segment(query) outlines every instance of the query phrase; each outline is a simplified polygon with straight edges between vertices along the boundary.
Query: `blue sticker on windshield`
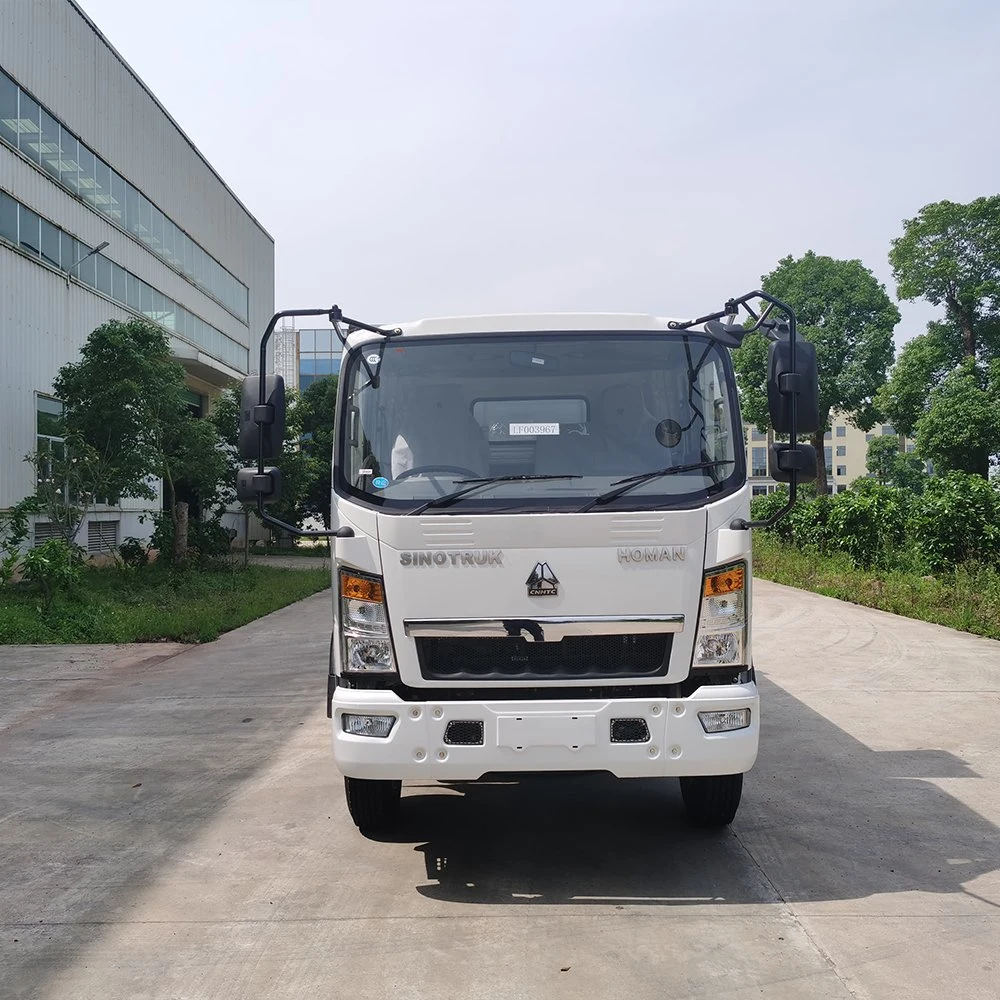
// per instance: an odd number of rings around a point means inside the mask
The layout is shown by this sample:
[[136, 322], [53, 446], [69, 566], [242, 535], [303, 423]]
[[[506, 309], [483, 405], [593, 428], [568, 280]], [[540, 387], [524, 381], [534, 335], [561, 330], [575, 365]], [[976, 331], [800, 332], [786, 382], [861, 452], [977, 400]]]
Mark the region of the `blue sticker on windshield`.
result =
[[380, 476], [373, 479], [371, 484], [377, 489], [382, 489], [386, 488], [389, 484], [389, 479]]

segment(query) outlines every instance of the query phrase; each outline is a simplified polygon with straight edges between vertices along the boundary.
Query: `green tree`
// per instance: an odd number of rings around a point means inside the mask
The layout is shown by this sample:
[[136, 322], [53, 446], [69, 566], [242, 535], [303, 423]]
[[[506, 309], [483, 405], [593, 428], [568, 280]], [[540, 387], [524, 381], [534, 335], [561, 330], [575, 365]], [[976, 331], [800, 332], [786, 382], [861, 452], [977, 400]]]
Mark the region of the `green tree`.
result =
[[956, 469], [986, 477], [990, 458], [1000, 446], [992, 415], [1000, 406], [1000, 380], [990, 366], [1000, 353], [1000, 196], [990, 196], [965, 204], [943, 201], [925, 206], [915, 219], [904, 220], [904, 234], [893, 242], [889, 257], [901, 299], [923, 298], [945, 308], [946, 322], [929, 323], [927, 332], [905, 345], [889, 380], [878, 396], [878, 404], [901, 432], [916, 435], [921, 452], [942, 469]]
[[987, 372], [972, 358], [964, 358], [961, 364], [943, 378], [939, 385], [931, 390], [928, 409], [917, 422], [916, 441], [918, 452], [934, 463], [937, 472], [961, 471], [987, 477], [990, 456], [1000, 451], [1000, 364], [995, 362]]
[[[762, 278], [764, 290], [789, 303], [796, 311], [799, 333], [816, 347], [819, 376], [820, 428], [811, 438], [817, 453], [817, 492], [824, 494], [827, 488], [824, 438], [833, 410], [845, 413], [856, 426], [868, 430], [875, 422], [874, 393], [883, 383], [893, 357], [892, 331], [901, 316], [882, 285], [859, 260], [839, 260], [809, 252], [797, 260], [790, 256], [781, 260], [777, 268]], [[745, 418], [763, 430], [770, 426], [766, 393], [767, 339], [760, 333], [749, 335], [734, 357]]]
[[922, 491], [926, 477], [923, 460], [914, 453], [907, 454], [901, 450], [898, 436], [884, 435], [873, 438], [868, 444], [866, 465], [869, 475], [879, 483], [918, 493]]
[[897, 436], [885, 435], [873, 438], [868, 443], [866, 462], [867, 471], [877, 482], [884, 485], [890, 483], [899, 451], [899, 442]]
[[164, 331], [142, 320], [122, 322], [112, 320], [93, 331], [81, 349], [79, 361], [62, 366], [52, 386], [64, 405], [63, 418], [69, 442], [92, 449], [102, 488], [112, 497], [130, 496], [151, 499], [156, 495], [150, 483], [162, 451], [166, 425], [185, 411], [183, 367], [172, 358]]
[[[184, 368], [172, 358], [165, 331], [142, 320], [112, 321], [95, 329], [81, 349], [79, 361], [62, 366], [52, 386], [64, 405], [62, 418], [66, 434], [66, 462], [81, 471], [67, 489], [71, 500], [96, 496], [114, 501], [124, 496], [155, 499], [154, 480], [162, 478], [166, 492], [166, 509], [174, 527], [175, 557], [182, 557], [186, 546], [187, 500], [181, 499], [178, 487], [182, 481], [207, 496], [215, 495], [210, 479], [221, 474], [224, 464], [213, 455], [217, 443], [211, 428], [187, 411]], [[49, 491], [57, 497], [70, 470], [53, 470]]]
[[330, 525], [330, 513], [334, 416], [337, 396], [338, 376], [331, 375], [313, 381], [302, 393], [300, 401], [302, 428], [302, 448], [307, 460], [307, 480], [303, 500], [303, 510], [307, 515], [321, 519], [327, 529]]
[[931, 392], [962, 360], [961, 340], [952, 324], [936, 321], [928, 324], [927, 331], [904, 344], [886, 383], [876, 392], [876, 406], [901, 434], [911, 437], [915, 436], [917, 424], [927, 409]]
[[1000, 195], [979, 198], [966, 205], [945, 201], [924, 206], [915, 218], [904, 221], [904, 234], [892, 242], [889, 258], [901, 300], [913, 300], [922, 297], [936, 305], [945, 305], [947, 319], [960, 333], [962, 355], [967, 358], [976, 357], [983, 325], [991, 329], [1000, 309]]

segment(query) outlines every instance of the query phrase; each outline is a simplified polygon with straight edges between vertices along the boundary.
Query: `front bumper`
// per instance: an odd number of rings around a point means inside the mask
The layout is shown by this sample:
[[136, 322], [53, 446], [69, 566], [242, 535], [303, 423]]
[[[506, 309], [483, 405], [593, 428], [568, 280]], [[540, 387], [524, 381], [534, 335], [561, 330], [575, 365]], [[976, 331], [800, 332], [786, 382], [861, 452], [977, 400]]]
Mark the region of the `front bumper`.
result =
[[[370, 779], [474, 780], [490, 772], [608, 771], [620, 777], [682, 776], [744, 773], [755, 764], [759, 739], [759, 697], [755, 683], [702, 687], [686, 698], [638, 698], [607, 700], [495, 701], [404, 701], [392, 692], [336, 688], [333, 700], [333, 752], [338, 767], [345, 776]], [[752, 717], [749, 728], [718, 734], [706, 734], [697, 716], [700, 711], [729, 710], [749, 707]], [[353, 735], [343, 732], [343, 713], [393, 715], [396, 720], [387, 738]], [[443, 742], [449, 721], [483, 721], [483, 746], [451, 746]], [[643, 743], [611, 743], [611, 719], [645, 719], [650, 739]]]

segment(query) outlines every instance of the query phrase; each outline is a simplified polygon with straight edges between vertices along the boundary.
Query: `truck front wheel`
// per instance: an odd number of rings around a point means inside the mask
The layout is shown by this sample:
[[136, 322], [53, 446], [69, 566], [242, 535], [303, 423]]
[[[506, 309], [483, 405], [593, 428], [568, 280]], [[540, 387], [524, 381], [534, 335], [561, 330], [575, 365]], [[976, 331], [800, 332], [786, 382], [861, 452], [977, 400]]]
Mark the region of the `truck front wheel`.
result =
[[362, 833], [373, 833], [385, 831], [393, 827], [399, 818], [401, 795], [401, 781], [364, 779], [345, 777], [345, 791], [348, 808], [353, 821]]
[[696, 824], [703, 827], [720, 827], [730, 824], [734, 818], [740, 804], [743, 782], [743, 774], [696, 776], [680, 777], [682, 798], [689, 818]]

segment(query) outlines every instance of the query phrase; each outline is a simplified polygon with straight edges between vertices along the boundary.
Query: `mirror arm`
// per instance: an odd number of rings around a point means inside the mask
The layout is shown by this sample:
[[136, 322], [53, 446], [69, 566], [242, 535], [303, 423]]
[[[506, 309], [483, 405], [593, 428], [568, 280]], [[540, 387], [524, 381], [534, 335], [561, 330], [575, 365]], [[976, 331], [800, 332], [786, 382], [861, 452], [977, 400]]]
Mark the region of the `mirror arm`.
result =
[[271, 515], [266, 511], [263, 496], [258, 496], [257, 512], [262, 521], [270, 525], [281, 529], [297, 537], [316, 538], [347, 538], [354, 537], [354, 530], [349, 526], [342, 526], [337, 529], [307, 530], [289, 524]]

